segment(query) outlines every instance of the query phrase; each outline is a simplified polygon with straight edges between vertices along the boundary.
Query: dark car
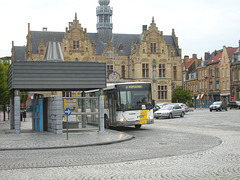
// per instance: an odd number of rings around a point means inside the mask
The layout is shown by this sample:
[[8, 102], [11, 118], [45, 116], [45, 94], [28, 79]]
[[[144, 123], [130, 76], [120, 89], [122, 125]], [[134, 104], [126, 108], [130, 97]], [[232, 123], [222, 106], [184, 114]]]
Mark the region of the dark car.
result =
[[240, 101], [233, 101], [229, 103], [229, 105], [230, 109], [235, 108], [240, 109]]
[[212, 110], [220, 111], [224, 110], [223, 109], [227, 111], [227, 104], [224, 100], [223, 102], [221, 101], [217, 101], [213, 103], [210, 105], [210, 112], [212, 112]]

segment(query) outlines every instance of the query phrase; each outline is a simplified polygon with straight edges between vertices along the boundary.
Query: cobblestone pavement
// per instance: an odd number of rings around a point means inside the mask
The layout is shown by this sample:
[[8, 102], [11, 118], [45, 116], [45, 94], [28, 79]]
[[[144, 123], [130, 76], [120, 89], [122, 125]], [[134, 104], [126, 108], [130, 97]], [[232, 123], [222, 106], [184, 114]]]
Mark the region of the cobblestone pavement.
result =
[[[154, 125], [144, 127], [142, 130], [137, 130], [125, 129], [124, 131], [135, 136], [135, 139], [123, 143], [104, 146], [77, 148], [61, 150], [12, 151], [8, 152], [0, 152], [0, 179], [205, 179], [240, 179], [240, 111], [234, 110], [223, 112], [210, 112], [206, 110], [196, 110], [182, 118], [156, 120]], [[59, 159], [59, 154], [64, 157]], [[37, 157], [31, 161], [32, 157]]]
[[70, 129], [68, 135], [68, 139], [66, 134], [66, 130], [64, 130], [64, 133], [60, 135], [54, 134], [50, 132], [37, 132], [32, 130], [32, 120], [28, 114], [28, 118], [21, 122], [21, 134], [17, 135], [14, 132], [14, 130], [10, 130], [10, 124], [9, 120], [5, 121], [0, 121], [0, 151], [9, 150], [22, 150], [45, 149], [70, 148], [77, 147], [81, 147], [101, 145], [106, 144], [113, 143], [117, 143], [129, 140], [133, 138], [132, 136], [123, 132], [119, 132], [110, 130], [106, 130], [100, 133], [98, 128], [93, 126], [87, 125], [86, 128]]

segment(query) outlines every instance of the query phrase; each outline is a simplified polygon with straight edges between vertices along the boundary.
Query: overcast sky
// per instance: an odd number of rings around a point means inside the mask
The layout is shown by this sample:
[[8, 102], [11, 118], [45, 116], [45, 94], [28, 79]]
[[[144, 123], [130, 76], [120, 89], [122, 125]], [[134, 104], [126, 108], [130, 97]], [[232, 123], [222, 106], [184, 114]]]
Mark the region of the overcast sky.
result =
[[[111, 0], [110, 5], [113, 9], [113, 33], [134, 34], [140, 34], [142, 31], [142, 25], [150, 25], [153, 15], [159, 31], [163, 31], [163, 35], [171, 35], [173, 27], [175, 30], [176, 35], [179, 39], [179, 45], [182, 50], [182, 56], [187, 55], [197, 54], [199, 58], [203, 57], [205, 52], [211, 52], [217, 49], [222, 49], [224, 45], [228, 47], [238, 47], [240, 38], [240, 0], [169, 0], [165, 1], [161, 0]], [[97, 21], [96, 14], [96, 8], [98, 5], [98, 0], [33, 0], [9, 0], [1, 2], [0, 21], [1, 25], [0, 36], [0, 57], [11, 55], [12, 40], [16, 46], [21, 46], [26, 45], [26, 39], [28, 23], [31, 23], [31, 30], [41, 31], [43, 27], [47, 27], [49, 31], [55, 31], [64, 32], [66, 27], [68, 27], [68, 22], [72, 22], [76, 12], [79, 20], [83, 28], [87, 28], [87, 32], [93, 33], [97, 31], [96, 26]]]

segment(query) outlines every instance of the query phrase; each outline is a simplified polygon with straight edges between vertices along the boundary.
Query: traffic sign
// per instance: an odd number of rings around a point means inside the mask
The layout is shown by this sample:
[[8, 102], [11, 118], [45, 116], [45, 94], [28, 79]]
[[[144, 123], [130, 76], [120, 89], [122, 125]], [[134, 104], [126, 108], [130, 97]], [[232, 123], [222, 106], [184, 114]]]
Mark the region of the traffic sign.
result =
[[70, 108], [66, 108], [64, 111], [64, 113], [66, 116], [70, 116], [71, 114], [71, 109]]

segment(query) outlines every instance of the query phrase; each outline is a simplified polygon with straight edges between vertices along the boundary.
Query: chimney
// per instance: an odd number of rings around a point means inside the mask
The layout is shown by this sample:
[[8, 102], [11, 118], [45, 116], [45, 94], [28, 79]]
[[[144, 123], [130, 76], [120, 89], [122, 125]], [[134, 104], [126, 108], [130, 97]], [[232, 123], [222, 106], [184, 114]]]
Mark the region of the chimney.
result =
[[207, 60], [210, 56], [210, 52], [205, 52], [204, 60]]
[[14, 48], [14, 41], [12, 41], [12, 48]]
[[196, 59], [197, 59], [197, 54], [193, 54], [192, 56], [193, 60]]
[[43, 31], [47, 31], [47, 27], [43, 27], [42, 31], [43, 29]]
[[188, 57], [190, 56], [186, 55], [184, 56], [184, 60], [186, 60], [190, 58]]
[[30, 23], [28, 23], [28, 33], [30, 33]]
[[172, 29], [172, 36], [175, 36], [175, 31], [176, 30]]
[[145, 31], [147, 31], [147, 25], [143, 25], [142, 28], [143, 33]]

